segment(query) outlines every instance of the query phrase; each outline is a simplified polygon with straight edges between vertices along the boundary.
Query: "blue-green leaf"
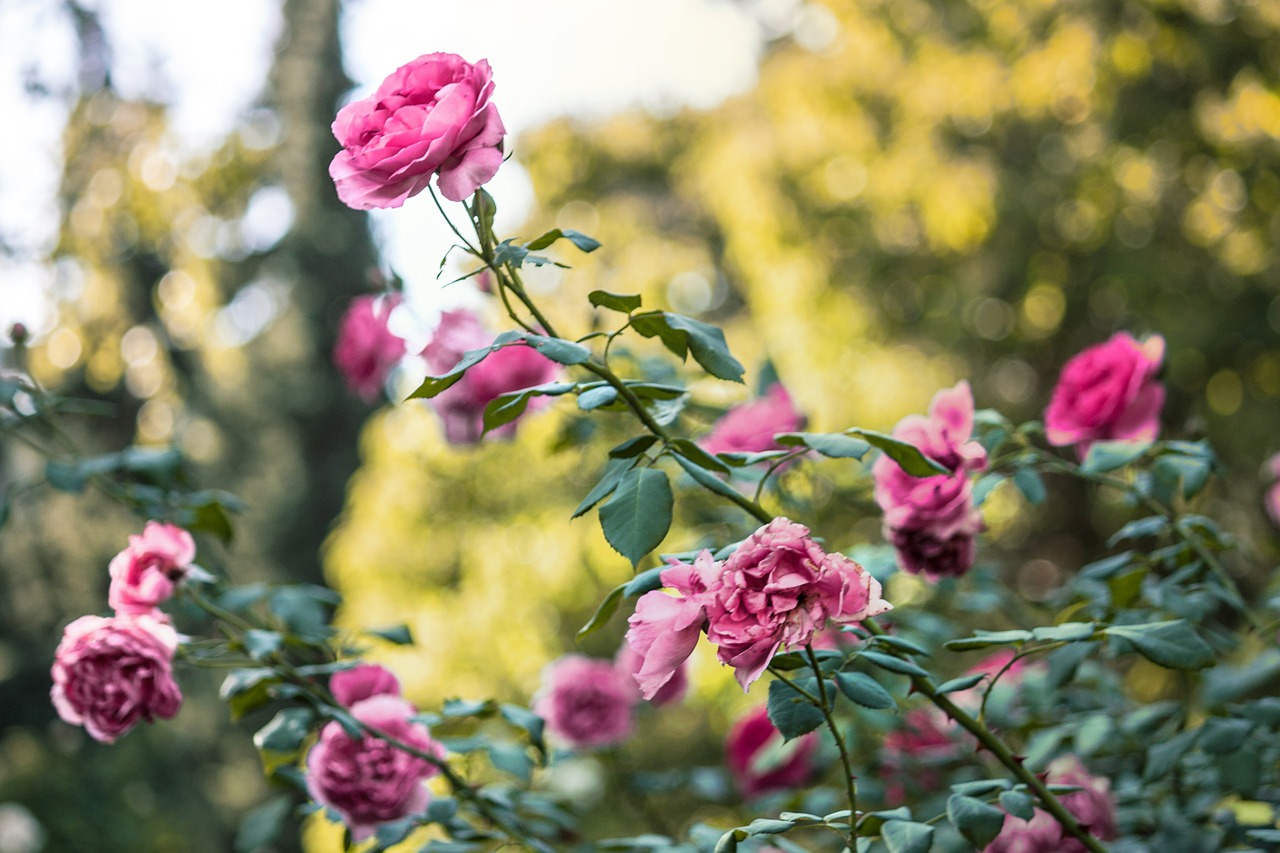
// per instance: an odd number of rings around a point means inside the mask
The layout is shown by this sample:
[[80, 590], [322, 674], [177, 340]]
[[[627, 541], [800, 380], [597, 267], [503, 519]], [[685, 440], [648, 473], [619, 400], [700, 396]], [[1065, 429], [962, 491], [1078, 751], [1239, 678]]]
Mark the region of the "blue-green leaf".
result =
[[630, 470], [623, 476], [609, 500], [600, 507], [599, 515], [606, 541], [635, 566], [649, 553], [658, 547], [670, 528], [674, 501], [667, 475], [662, 471], [652, 468]]
[[882, 451], [901, 467], [907, 473], [916, 477], [927, 477], [942, 474], [951, 474], [950, 470], [924, 455], [920, 450], [913, 445], [885, 434], [869, 430], [855, 428], [844, 431], [849, 435], [859, 436]]
[[[769, 686], [767, 709], [770, 720], [783, 736], [785, 742], [814, 730], [824, 723], [823, 713], [806, 698], [795, 690], [787, 683], [780, 680], [773, 680]], [[800, 686], [812, 694], [817, 692], [817, 683], [814, 678], [796, 680]]]
[[1167, 668], [1195, 670], [1213, 665], [1215, 658], [1212, 650], [1185, 620], [1172, 620], [1138, 625], [1113, 625], [1105, 629], [1106, 635], [1127, 640], [1138, 652], [1151, 661]]
[[1005, 814], [1002, 810], [973, 797], [955, 794], [947, 799], [947, 815], [953, 826], [974, 846], [981, 849], [991, 843], [1003, 828]]

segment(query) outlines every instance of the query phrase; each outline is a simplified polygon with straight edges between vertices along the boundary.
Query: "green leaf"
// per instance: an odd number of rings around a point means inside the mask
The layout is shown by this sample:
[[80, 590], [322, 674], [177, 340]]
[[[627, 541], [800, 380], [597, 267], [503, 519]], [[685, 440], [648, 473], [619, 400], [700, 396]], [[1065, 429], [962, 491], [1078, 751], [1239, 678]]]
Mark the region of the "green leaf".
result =
[[[601, 478], [582, 500], [572, 514], [571, 518], [579, 517], [588, 511], [600, 501], [612, 494], [624, 476], [636, 466], [639, 460], [635, 456], [627, 457], [612, 457], [612, 453]], [[625, 442], [614, 450], [618, 450], [631, 442]], [[630, 440], [636, 442], [646, 437]]]
[[502, 718], [512, 725], [525, 731], [532, 745], [540, 752], [545, 752], [544, 734], [545, 724], [543, 719], [532, 711], [522, 706], [511, 704], [502, 704], [499, 709]]
[[631, 327], [644, 337], [651, 338], [657, 336], [666, 348], [683, 361], [687, 356], [688, 349], [687, 336], [684, 332], [671, 328], [667, 322], [665, 312], [657, 311], [652, 311], [632, 316]]
[[1195, 670], [1211, 666], [1215, 660], [1213, 651], [1185, 620], [1173, 620], [1139, 625], [1114, 625], [1104, 629], [1107, 635], [1127, 640], [1138, 652], [1151, 661], [1167, 668]]
[[1092, 638], [1095, 632], [1095, 623], [1077, 622], [1067, 622], [1053, 626], [1039, 627], [1032, 630], [1033, 638], [1038, 641], [1069, 642], [1075, 642]]
[[402, 624], [382, 629], [367, 629], [366, 633], [379, 637], [397, 645], [412, 645], [414, 642], [410, 629], [407, 625]]
[[406, 399], [431, 399], [460, 380], [468, 369], [478, 364], [494, 351], [502, 346], [520, 339], [521, 333], [509, 331], [500, 335], [488, 346], [465, 352], [460, 360], [444, 374], [426, 377], [418, 389], [412, 392]]
[[687, 345], [695, 360], [711, 375], [724, 380], [738, 382], [743, 382], [744, 367], [730, 353], [721, 329], [685, 316], [668, 312], [665, 318], [670, 328], [684, 332], [687, 336]]
[[1207, 753], [1220, 754], [1231, 752], [1239, 748], [1252, 730], [1254, 725], [1250, 720], [1231, 718], [1211, 717], [1202, 725], [1203, 733], [1199, 741], [1199, 747]]
[[722, 474], [729, 474], [729, 468], [721, 461], [690, 440], [686, 439], [675, 439], [668, 443], [668, 447], [675, 453], [702, 468]]
[[692, 461], [680, 455], [674, 455], [676, 462], [699, 484], [713, 493], [733, 499], [740, 497], [736, 491], [728, 484]]
[[869, 430], [857, 429], [845, 430], [846, 434], [859, 436], [882, 451], [901, 467], [907, 473], [916, 477], [926, 477], [953, 473], [948, 469], [927, 457], [915, 446], [885, 434]]
[[1189, 750], [1200, 733], [1199, 728], [1182, 732], [1166, 740], [1158, 742], [1148, 749], [1143, 774], [1144, 781], [1164, 780], [1184, 754]]
[[287, 708], [280, 711], [262, 728], [255, 733], [253, 740], [259, 751], [286, 754], [293, 754], [297, 752], [309, 733], [315, 716], [310, 708]]
[[492, 233], [494, 218], [496, 214], [496, 202], [488, 192], [482, 188], [477, 190], [470, 205], [464, 204], [477, 228], [478, 233], [488, 234]]
[[904, 675], [928, 678], [929, 673], [913, 662], [902, 658], [887, 654], [865, 650], [858, 653], [858, 657], [886, 670]]
[[605, 384], [590, 388], [579, 393], [577, 403], [580, 410], [589, 411], [608, 405], [616, 401], [619, 395], [616, 389], [611, 386]]
[[623, 476], [609, 500], [600, 507], [599, 516], [606, 540], [619, 553], [636, 565], [649, 553], [659, 546], [670, 528], [673, 505], [673, 496], [666, 473], [651, 467], [630, 470]]
[[1046, 499], [1047, 493], [1042, 479], [1039, 473], [1032, 468], [1020, 467], [1014, 473], [1013, 480], [1028, 502], [1034, 505], [1039, 505]]
[[261, 660], [280, 650], [283, 645], [283, 637], [279, 632], [256, 629], [249, 629], [244, 633], [242, 642], [247, 653], [256, 660]]
[[[824, 723], [823, 713], [806, 698], [795, 690], [787, 683], [780, 680], [773, 680], [769, 686], [767, 712], [770, 720], [783, 736], [784, 743], [816, 729]], [[811, 693], [817, 693], [817, 683], [814, 678], [797, 680], [798, 685]]]
[[980, 672], [979, 674], [962, 676], [951, 679], [938, 686], [936, 690], [939, 694], [943, 694], [970, 689], [982, 681], [987, 676]]
[[835, 677], [836, 683], [841, 693], [857, 704], [872, 709], [884, 709], [896, 707], [896, 701], [877, 681], [867, 674], [858, 672], [836, 672]]
[[51, 460], [46, 463], [45, 470], [45, 478], [49, 485], [61, 491], [72, 493], [81, 493], [87, 484], [87, 478], [77, 464]]
[[579, 642], [605, 625], [616, 611], [624, 595], [623, 586], [618, 586], [609, 591], [590, 618], [576, 634], [576, 638]]
[[547, 358], [560, 364], [570, 366], [581, 364], [589, 360], [591, 356], [591, 349], [581, 344], [563, 339], [528, 333], [523, 333], [522, 337], [541, 354]]
[[1080, 468], [1083, 473], [1104, 473], [1121, 468], [1143, 455], [1151, 446], [1151, 442], [1135, 441], [1106, 441], [1092, 443]]
[[949, 797], [947, 803], [947, 815], [952, 824], [971, 844], [980, 849], [991, 843], [1003, 828], [1005, 813], [999, 809], [973, 797], [956, 794]]
[[1129, 539], [1138, 539], [1158, 535], [1168, 526], [1168, 519], [1162, 515], [1156, 515], [1135, 520], [1126, 524], [1108, 539], [1108, 545], [1113, 546], [1119, 542]]
[[527, 783], [531, 780], [534, 762], [530, 757], [525, 747], [514, 744], [499, 741], [488, 744], [488, 751], [491, 763], [497, 769], [510, 774]]
[[815, 433], [799, 432], [775, 435], [775, 441], [785, 446], [804, 446], [830, 458], [851, 458], [861, 460], [870, 449], [870, 444], [866, 440], [841, 433]]
[[795, 828], [796, 822], [792, 820], [785, 820], [757, 818], [746, 827], [747, 835], [752, 836], [777, 835]]
[[270, 845], [279, 835], [291, 810], [291, 799], [287, 796], [277, 796], [248, 812], [241, 821], [235, 837], [234, 848], [237, 853], [252, 853], [260, 848]]
[[630, 313], [642, 306], [642, 300], [640, 295], [630, 294], [617, 294], [601, 290], [593, 290], [588, 295], [588, 299], [593, 306], [604, 308], [622, 313]]
[[1023, 643], [1034, 639], [1033, 635], [1030, 631], [1014, 629], [1006, 631], [992, 632], [976, 630], [973, 637], [959, 639], [946, 642], [945, 647], [954, 651], [963, 651], [981, 649], [1002, 645], [1014, 645]]
[[270, 698], [270, 688], [280, 682], [280, 678], [273, 669], [267, 668], [243, 669], [232, 670], [223, 681], [219, 693], [220, 698], [228, 704], [232, 719], [237, 720], [246, 713], [266, 703]]
[[602, 244], [590, 237], [574, 230], [555, 228], [525, 244], [526, 248], [534, 251], [546, 248], [562, 238], [570, 241], [579, 249], [585, 253], [589, 253], [599, 248]]
[[928, 853], [932, 849], [933, 837], [933, 827], [922, 823], [894, 819], [885, 822], [881, 828], [880, 832], [889, 853]]
[[634, 458], [645, 452], [657, 442], [657, 436], [646, 434], [631, 438], [621, 443], [610, 450], [608, 455], [612, 458]]
[[1016, 817], [1029, 821], [1035, 816], [1034, 800], [1025, 792], [1014, 790], [1003, 791], [999, 796], [999, 802], [1006, 812]]

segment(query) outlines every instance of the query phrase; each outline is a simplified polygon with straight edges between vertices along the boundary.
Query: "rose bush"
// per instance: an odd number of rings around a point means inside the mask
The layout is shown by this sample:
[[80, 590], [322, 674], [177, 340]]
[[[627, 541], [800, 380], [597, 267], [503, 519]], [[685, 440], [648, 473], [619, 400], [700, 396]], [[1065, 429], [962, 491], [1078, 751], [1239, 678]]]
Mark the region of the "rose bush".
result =
[[400, 207], [407, 199], [426, 189], [432, 177], [438, 175], [441, 194], [453, 201], [461, 201], [493, 178], [501, 164], [505, 127], [491, 98], [494, 86], [488, 61], [472, 64], [451, 53], [430, 53], [407, 63], [388, 76], [372, 95], [344, 106], [338, 113], [331, 130], [343, 148], [334, 158], [329, 169], [341, 201], [356, 209]]

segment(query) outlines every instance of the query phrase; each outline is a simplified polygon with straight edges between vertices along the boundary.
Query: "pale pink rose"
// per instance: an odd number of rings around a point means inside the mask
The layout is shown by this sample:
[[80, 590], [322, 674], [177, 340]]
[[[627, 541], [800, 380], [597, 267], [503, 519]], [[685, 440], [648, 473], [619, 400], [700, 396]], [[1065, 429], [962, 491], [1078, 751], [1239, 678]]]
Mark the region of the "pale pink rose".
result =
[[547, 730], [554, 737], [574, 749], [592, 749], [616, 745], [630, 737], [634, 728], [634, 706], [638, 699], [638, 691], [630, 678], [615, 667], [611, 661], [591, 658], [580, 655], [565, 655], [545, 668], [542, 683], [532, 709], [546, 721]]
[[708, 435], [701, 440], [701, 447], [711, 453], [731, 452], [756, 453], [784, 448], [773, 439], [776, 434], [796, 431], [803, 428], [804, 418], [796, 409], [789, 394], [780, 383], [773, 383], [762, 397], [731, 409], [717, 421]]
[[[506, 346], [490, 354], [481, 362], [469, 368], [459, 381], [429, 401], [442, 419], [447, 441], [453, 444], [472, 444], [480, 441], [483, 434], [483, 412], [489, 402], [501, 395], [553, 381], [560, 374], [557, 364], [522, 342]], [[446, 373], [461, 360], [465, 352], [488, 346], [494, 339], [475, 314], [464, 308], [444, 312], [431, 341], [423, 352], [430, 370], [438, 376]], [[512, 422], [490, 432], [495, 436], [508, 437], [514, 433], [517, 422]], [[546, 398], [535, 398], [530, 401], [529, 410], [538, 408]]]
[[1280, 527], [1280, 454], [1275, 454], [1268, 460], [1267, 465], [1270, 474], [1275, 480], [1266, 492], [1265, 501], [1266, 510], [1275, 524]]
[[893, 431], [894, 437], [912, 444], [953, 473], [914, 478], [886, 455], [876, 460], [873, 469], [876, 501], [883, 510], [883, 534], [896, 549], [902, 569], [913, 574], [922, 573], [932, 579], [963, 574], [973, 563], [975, 537], [983, 528], [981, 516], [974, 504], [968, 474], [986, 467], [986, 452], [978, 442], [970, 440], [973, 428], [974, 408], [969, 384], [962, 381], [952, 388], [939, 391], [931, 401], [928, 417], [912, 415], [902, 419]]
[[405, 353], [405, 341], [388, 330], [387, 323], [390, 313], [399, 304], [400, 296], [361, 295], [352, 299], [342, 319], [332, 359], [352, 392], [371, 402], [380, 394], [388, 374]]
[[751, 798], [773, 791], [793, 789], [806, 784], [814, 778], [818, 769], [815, 759], [819, 744], [818, 734], [812, 732], [784, 743], [782, 736], [769, 719], [766, 706], [761, 706], [735, 722], [728, 733], [725, 743], [725, 761], [736, 785], [744, 797]]
[[[1060, 801], [1081, 827], [1100, 840], [1109, 840], [1117, 837], [1116, 808], [1108, 780], [1091, 775], [1075, 755], [1067, 755], [1054, 760], [1047, 769], [1046, 784], [1079, 786], [1083, 790], [1059, 796]], [[1030, 822], [1007, 814], [1000, 834], [982, 853], [1086, 853], [1085, 845], [1065, 832], [1051, 815], [1038, 808]]]
[[112, 617], [84, 616], [69, 624], [56, 651], [51, 673], [53, 682], [51, 700], [60, 717], [71, 725], [83, 725], [92, 738], [110, 744], [141, 721], [173, 718], [182, 703], [182, 693], [173, 678], [172, 661], [179, 637], [167, 622], [148, 616], [119, 615]]
[[1046, 438], [1055, 446], [1075, 445], [1082, 459], [1094, 441], [1152, 441], [1158, 436], [1160, 415], [1166, 393], [1156, 378], [1164, 356], [1165, 342], [1158, 334], [1139, 342], [1126, 332], [1119, 332], [1103, 343], [1089, 348], [1069, 359], [1063, 368], [1045, 414]]
[[167, 523], [148, 521], [141, 535], [129, 535], [128, 546], [111, 560], [109, 567], [111, 581], [109, 589], [109, 604], [120, 614], [140, 615], [149, 613], [172, 596], [176, 584], [183, 579], [195, 558], [196, 548], [193, 538], [186, 530]]
[[330, 677], [329, 688], [334, 698], [340, 705], [349, 708], [356, 703], [377, 695], [386, 695], [399, 696], [401, 692], [399, 682], [393, 673], [376, 664], [360, 664], [352, 668], [336, 672]]
[[643, 698], [651, 701], [676, 675], [693, 651], [706, 624], [706, 606], [711, 588], [719, 584], [721, 567], [714, 560], [710, 551], [704, 550], [697, 555], [693, 564], [685, 564], [673, 559], [659, 575], [663, 586], [674, 591], [677, 595], [670, 595], [660, 590], [652, 591], [641, 596], [629, 621], [626, 643], [643, 661], [633, 672]]
[[[687, 668], [683, 661], [675, 668], [669, 679], [647, 700], [656, 707], [681, 702], [688, 690]], [[634, 680], [643, 669], [645, 662], [644, 656], [634, 649], [624, 640], [615, 657], [615, 667], [627, 677]]]
[[440, 194], [453, 201], [464, 200], [495, 175], [502, 162], [505, 129], [496, 108], [490, 101], [493, 89], [492, 72], [486, 59], [472, 64], [451, 53], [432, 53], [420, 57], [394, 71], [371, 96], [342, 107], [331, 127], [342, 148], [330, 164], [329, 172], [342, 202], [355, 209], [400, 207], [406, 199], [426, 189], [433, 175], [438, 174]]
[[808, 528], [784, 518], [776, 518], [747, 538], [723, 564], [719, 584], [710, 590], [706, 603], [708, 640], [718, 645], [718, 660], [735, 668], [735, 676], [745, 690], [758, 679], [779, 649], [805, 646], [830, 620], [840, 623], [856, 622], [892, 609], [881, 597], [880, 584], [857, 563], [841, 554], [828, 554], [810, 537]]
[[[422, 813], [431, 799], [425, 781], [438, 773], [438, 768], [424, 758], [410, 754], [369, 733], [353, 739], [336, 720], [325, 725], [306, 759], [307, 789], [314, 800], [338, 813], [358, 843], [371, 836], [379, 824]], [[410, 719], [415, 712], [414, 706], [399, 696], [381, 693], [356, 702], [348, 709], [357, 721], [422, 752], [443, 759], [445, 750], [432, 739], [427, 727]]]

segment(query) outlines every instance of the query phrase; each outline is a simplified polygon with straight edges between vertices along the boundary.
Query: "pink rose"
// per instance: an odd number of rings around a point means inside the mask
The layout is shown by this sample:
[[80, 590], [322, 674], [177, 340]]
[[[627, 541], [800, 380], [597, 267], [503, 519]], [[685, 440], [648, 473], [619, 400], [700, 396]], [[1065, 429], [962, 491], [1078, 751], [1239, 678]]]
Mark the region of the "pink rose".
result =
[[342, 319], [338, 337], [333, 354], [333, 360], [352, 392], [371, 402], [378, 396], [392, 368], [405, 355], [405, 342], [389, 330], [387, 324], [390, 313], [400, 302], [400, 296], [361, 295], [352, 299]]
[[1152, 441], [1158, 436], [1160, 414], [1164, 400], [1164, 388], [1155, 378], [1162, 362], [1165, 346], [1163, 338], [1157, 335], [1139, 342], [1126, 332], [1120, 332], [1101, 344], [1089, 348], [1071, 358], [1064, 366], [1045, 414], [1046, 437], [1055, 446], [1075, 445], [1082, 459], [1094, 441]]
[[[1108, 780], [1091, 775], [1075, 755], [1067, 755], [1054, 760], [1047, 769], [1046, 784], [1079, 786], [1083, 790], [1059, 796], [1060, 801], [1081, 827], [1100, 840], [1108, 840], [1117, 837], [1116, 809]], [[1079, 841], [1066, 833], [1051, 815], [1038, 808], [1031, 821], [1026, 821], [1011, 815], [1006, 816], [1000, 835], [982, 853], [1040, 853], [1047, 850], [1056, 853], [1087, 853], [1087, 848]]]
[[400, 696], [400, 685], [394, 674], [382, 667], [374, 664], [360, 664], [352, 668], [336, 672], [330, 677], [329, 688], [334, 698], [340, 705], [349, 708], [356, 703], [377, 695]]
[[[307, 788], [313, 799], [337, 812], [358, 842], [370, 837], [379, 824], [422, 813], [431, 799], [425, 781], [440, 772], [431, 762], [402, 750], [369, 733], [354, 739], [335, 721], [325, 725], [306, 759]], [[415, 709], [408, 701], [387, 692], [357, 701], [349, 707], [351, 714], [362, 724], [428, 754], [443, 758], [444, 749], [432, 739], [426, 726], [410, 721]]]
[[[688, 690], [688, 681], [686, 668], [682, 659], [673, 671], [669, 679], [647, 699], [654, 707], [681, 702]], [[615, 657], [615, 667], [628, 678], [638, 681], [637, 676], [643, 669], [646, 659], [624, 640]]]
[[109, 591], [109, 603], [119, 615], [146, 615], [172, 596], [175, 586], [186, 574], [195, 557], [196, 548], [192, 536], [183, 529], [167, 523], [148, 521], [141, 535], [129, 535], [129, 545], [112, 559], [108, 567], [111, 580]]
[[818, 734], [811, 732], [785, 743], [782, 736], [769, 719], [766, 707], [761, 706], [735, 722], [725, 739], [726, 764], [744, 797], [751, 798], [772, 791], [791, 789], [806, 784], [815, 776], [818, 769], [814, 758], [819, 746]]
[[950, 694], [952, 701], [962, 708], [976, 712], [980, 708], [985, 691], [990, 689], [991, 679], [1000, 674], [999, 680], [995, 684], [995, 690], [1015, 690], [1019, 689], [1025, 676], [1030, 672], [1045, 669], [1044, 661], [1033, 661], [1023, 657], [1013, 661], [1015, 654], [1013, 649], [1006, 648], [994, 652], [966, 671], [966, 675], [984, 674], [990, 677], [972, 688]]
[[491, 69], [484, 59], [473, 65], [453, 54], [435, 53], [419, 57], [390, 74], [372, 95], [341, 108], [331, 128], [343, 149], [332, 160], [329, 171], [341, 200], [352, 209], [395, 208], [427, 187], [433, 175], [439, 174], [439, 191], [451, 201], [461, 201], [493, 178], [501, 164], [504, 127], [495, 106], [490, 102], [493, 86]]
[[1274, 454], [1265, 464], [1274, 481], [1267, 491], [1265, 498], [1266, 509], [1275, 525], [1280, 526], [1280, 454]]
[[829, 619], [841, 623], [856, 622], [892, 609], [881, 597], [880, 584], [857, 563], [841, 554], [827, 554], [809, 535], [808, 528], [784, 518], [776, 518], [747, 538], [723, 564], [720, 582], [707, 599], [708, 639], [718, 645], [718, 660], [736, 668], [735, 676], [745, 690], [758, 678], [781, 647], [795, 648], [809, 643], [815, 633], [823, 629]]
[[581, 655], [566, 655], [551, 664], [544, 670], [541, 688], [532, 709], [547, 722], [547, 731], [573, 749], [590, 749], [615, 745], [627, 739], [632, 733], [634, 726], [633, 708], [637, 700], [637, 691], [630, 679], [609, 661], [589, 658]]
[[60, 717], [72, 725], [83, 725], [91, 737], [109, 744], [127, 732], [141, 720], [170, 719], [176, 714], [182, 702], [182, 694], [172, 675], [172, 660], [178, 644], [178, 635], [166, 622], [147, 616], [118, 615], [113, 617], [84, 616], [69, 624], [56, 651], [51, 673], [53, 681], [51, 700]]
[[795, 431], [803, 428], [804, 418], [796, 409], [789, 394], [780, 383], [773, 383], [762, 397], [731, 409], [717, 421], [712, 430], [701, 442], [701, 446], [710, 453], [733, 452], [754, 453], [782, 449], [774, 440], [775, 434]]
[[[453, 444], [472, 444], [480, 441], [483, 433], [483, 412], [488, 403], [500, 395], [553, 381], [560, 371], [557, 365], [524, 343], [516, 343], [492, 352], [481, 362], [468, 369], [459, 381], [429, 401], [443, 420], [446, 440]], [[423, 352], [430, 369], [437, 375], [444, 374], [461, 360], [465, 352], [489, 346], [494, 336], [486, 330], [477, 316], [466, 309], [444, 311], [432, 340]], [[507, 437], [515, 433], [516, 421], [492, 431], [493, 435]], [[530, 410], [542, 404], [540, 398], [530, 402]]]
[[641, 596], [629, 621], [626, 643], [642, 661], [633, 672], [643, 698], [651, 701], [675, 676], [693, 651], [706, 623], [706, 607], [709, 591], [720, 582], [720, 565], [715, 562], [710, 551], [703, 549], [691, 565], [672, 559], [669, 567], [659, 574], [663, 586], [677, 593], [674, 597], [658, 589]]
[[902, 569], [913, 574], [922, 573], [931, 579], [962, 574], [972, 566], [975, 536], [983, 527], [980, 513], [974, 505], [968, 474], [986, 467], [986, 452], [978, 442], [969, 440], [973, 429], [974, 406], [968, 383], [962, 381], [953, 388], [939, 391], [931, 401], [928, 418], [912, 415], [900, 420], [892, 435], [916, 446], [925, 454], [953, 472], [925, 477], [913, 477], [886, 455], [878, 459], [873, 467], [876, 501], [883, 510], [883, 534], [896, 549]]

